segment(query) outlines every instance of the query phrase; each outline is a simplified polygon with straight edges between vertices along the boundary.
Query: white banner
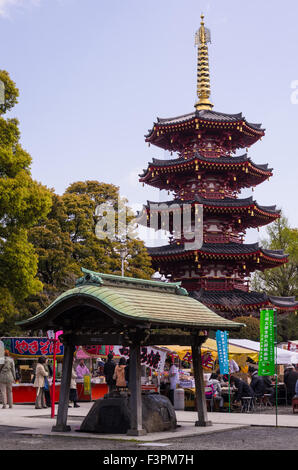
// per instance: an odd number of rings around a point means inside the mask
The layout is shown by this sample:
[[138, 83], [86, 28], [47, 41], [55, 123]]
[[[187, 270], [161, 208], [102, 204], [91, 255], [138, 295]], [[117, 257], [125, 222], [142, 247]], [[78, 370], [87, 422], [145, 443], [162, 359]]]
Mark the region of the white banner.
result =
[[[167, 352], [151, 347], [147, 346], [143, 346], [141, 349], [141, 365], [145, 365], [145, 366], [160, 372], [164, 371], [164, 366]], [[113, 348], [113, 353], [115, 357], [124, 357], [129, 360], [129, 354], [130, 352], [129, 347], [119, 346], [115, 345]]]

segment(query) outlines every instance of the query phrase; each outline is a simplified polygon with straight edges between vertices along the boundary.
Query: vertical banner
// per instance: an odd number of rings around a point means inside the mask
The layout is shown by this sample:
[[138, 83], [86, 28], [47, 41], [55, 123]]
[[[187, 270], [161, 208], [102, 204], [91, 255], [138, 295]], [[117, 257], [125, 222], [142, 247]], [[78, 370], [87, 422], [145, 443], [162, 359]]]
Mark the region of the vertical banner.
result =
[[216, 333], [216, 338], [218, 354], [218, 358], [220, 370], [221, 375], [229, 374], [229, 370], [228, 349], [228, 336], [227, 331], [223, 331], [217, 330]]
[[265, 309], [260, 311], [260, 347], [259, 358], [258, 375], [262, 376], [271, 375], [275, 375], [275, 368], [274, 345], [274, 309]]
[[84, 395], [91, 395], [91, 379], [90, 375], [84, 375], [83, 381], [83, 385]]

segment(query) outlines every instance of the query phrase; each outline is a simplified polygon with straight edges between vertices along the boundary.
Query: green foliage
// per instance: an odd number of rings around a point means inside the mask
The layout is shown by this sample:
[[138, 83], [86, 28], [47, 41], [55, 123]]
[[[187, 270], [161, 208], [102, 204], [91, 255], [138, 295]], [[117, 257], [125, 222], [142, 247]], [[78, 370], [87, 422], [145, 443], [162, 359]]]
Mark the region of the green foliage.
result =
[[298, 296], [298, 230], [290, 228], [286, 217], [282, 217], [274, 222], [267, 230], [269, 238], [262, 241], [262, 245], [264, 248], [276, 250], [282, 250], [287, 254], [289, 254], [289, 261], [284, 266], [259, 272], [254, 275], [252, 279], [252, 288], [260, 292], [265, 291], [270, 295], [287, 297], [288, 296]]
[[[243, 323], [247, 326], [242, 328], [237, 332], [232, 331], [228, 334], [231, 339], [246, 339], [258, 342], [260, 341], [260, 320], [257, 318], [249, 316], [241, 316], [232, 321], [239, 323]], [[287, 318], [278, 318], [277, 325], [277, 342], [289, 341], [287, 339], [293, 339], [297, 338], [298, 316], [293, 313]]]
[[[30, 172], [31, 156], [23, 150], [19, 142], [20, 134], [17, 119], [6, 119], [1, 116], [0, 121], [0, 255], [0, 334], [7, 334], [19, 313], [18, 304], [31, 295], [36, 295], [42, 288], [42, 284], [36, 276], [37, 271], [38, 259], [33, 246], [28, 239], [28, 229], [38, 222], [40, 218], [45, 217], [50, 209], [51, 205], [51, 194], [46, 188], [32, 179]], [[0, 106], [0, 115], [11, 109], [17, 101], [18, 93], [14, 83], [9, 77], [8, 73], [0, 70], [0, 79], [5, 83], [5, 104]]]
[[[0, 335], [18, 334], [15, 321], [37, 313], [46, 307], [61, 293], [74, 286], [76, 278], [81, 277], [81, 267], [105, 273], [121, 274], [123, 267], [127, 276], [149, 278], [153, 274], [149, 257], [143, 243], [135, 238], [123, 238], [127, 234], [122, 227], [114, 237], [99, 239], [94, 228], [105, 216], [97, 213], [96, 208], [102, 204], [113, 207], [117, 214], [115, 218], [116, 225], [121, 226], [120, 219], [130, 221], [132, 217], [127, 208], [127, 201], [119, 196], [119, 188], [111, 184], [94, 181], [76, 182], [70, 185], [62, 196], [57, 195], [32, 179], [30, 170], [31, 156], [21, 147], [20, 140], [19, 121], [14, 118], [6, 119], [2, 116], [16, 104], [19, 92], [6, 71], [0, 71], [0, 79], [5, 83], [5, 104], [0, 106], [0, 287]], [[105, 236], [106, 227], [102, 229]]]
[[3, 70], [0, 70], [0, 80], [4, 83], [5, 89], [5, 103], [1, 105], [0, 106], [0, 114], [3, 114], [8, 111], [12, 108], [18, 103], [17, 99], [19, 95], [19, 90], [17, 89], [15, 84], [11, 79], [7, 71]]
[[74, 286], [76, 279], [81, 276], [81, 267], [100, 272], [121, 275], [123, 258], [124, 276], [149, 279], [153, 273], [151, 266], [151, 260], [142, 241], [134, 238], [127, 238], [124, 242], [117, 232], [114, 237], [100, 239], [96, 236], [95, 229], [97, 223], [101, 216], [96, 214], [97, 205], [105, 204], [109, 207], [122, 211], [128, 221], [131, 219], [125, 200], [119, 198], [119, 190], [116, 186], [96, 181], [87, 181], [72, 183], [62, 196], [52, 193], [52, 208], [47, 217], [29, 230], [29, 240], [33, 244], [38, 255], [38, 277], [43, 284], [43, 292], [32, 296], [21, 307], [22, 313], [26, 316], [38, 313], [47, 306], [61, 293]]
[[298, 336], [298, 314], [295, 312], [287, 315], [278, 319], [277, 325], [278, 341], [279, 342], [285, 342], [291, 340], [297, 340]]
[[[284, 266], [260, 272], [256, 272], [252, 278], [252, 289], [261, 292], [265, 291], [268, 295], [287, 297], [298, 297], [298, 229], [290, 227], [286, 218], [282, 217], [269, 226], [267, 230], [268, 239], [261, 241], [264, 248], [276, 250], [282, 250], [289, 255], [289, 261]], [[287, 314], [279, 315], [278, 322], [278, 341], [286, 341], [298, 338], [298, 316], [293, 313]]]
[[260, 340], [260, 322], [258, 318], [247, 316], [240, 316], [242, 317], [238, 317], [234, 321], [238, 323], [243, 323], [247, 326], [246, 327], [242, 327], [238, 332], [232, 331], [228, 334], [230, 338], [239, 339], [248, 339], [250, 340], [259, 342]]

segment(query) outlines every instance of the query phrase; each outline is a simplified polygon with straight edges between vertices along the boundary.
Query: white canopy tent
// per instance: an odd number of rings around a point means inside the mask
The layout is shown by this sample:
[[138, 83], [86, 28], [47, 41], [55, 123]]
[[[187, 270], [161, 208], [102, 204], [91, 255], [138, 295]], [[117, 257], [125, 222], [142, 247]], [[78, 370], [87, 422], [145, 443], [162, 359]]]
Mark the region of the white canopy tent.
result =
[[[277, 364], [279, 365], [292, 364], [298, 364], [298, 353], [296, 353], [292, 351], [290, 351], [277, 347]], [[253, 350], [259, 352], [260, 350], [260, 344], [261, 343], [250, 340], [242, 339], [230, 339], [229, 344]]]

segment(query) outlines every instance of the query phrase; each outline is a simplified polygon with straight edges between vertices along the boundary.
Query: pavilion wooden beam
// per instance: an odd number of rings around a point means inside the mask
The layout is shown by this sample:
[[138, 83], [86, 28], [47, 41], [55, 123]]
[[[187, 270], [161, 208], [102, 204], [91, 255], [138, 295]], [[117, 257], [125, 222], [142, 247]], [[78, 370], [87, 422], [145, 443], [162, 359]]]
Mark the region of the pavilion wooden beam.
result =
[[136, 342], [130, 346], [129, 374], [130, 403], [131, 417], [131, 427], [126, 434], [133, 436], [145, 435], [147, 431], [143, 428], [142, 417], [142, 406], [141, 383], [141, 371], [140, 348], [140, 342]]
[[116, 345], [114, 344], [120, 345], [123, 343], [122, 339], [122, 335], [118, 334], [107, 334], [100, 332], [95, 331], [91, 334], [83, 334], [75, 332], [71, 335], [73, 344], [78, 346], [85, 345], [91, 345], [89, 344], [96, 345], [98, 344], [103, 345]]
[[63, 432], [70, 431], [71, 427], [67, 425], [67, 420], [69, 400], [69, 395], [71, 376], [73, 361], [73, 356], [75, 348], [73, 343], [69, 341], [65, 341], [64, 346], [64, 354], [62, 374], [60, 392], [56, 425], [52, 426], [52, 432]]
[[[113, 345], [120, 345], [129, 346], [131, 343], [120, 334], [106, 334], [102, 333], [100, 334], [95, 332], [89, 335], [85, 334], [75, 333], [72, 336], [73, 340], [73, 344], [78, 345], [98, 344]], [[162, 344], [178, 344], [181, 346], [190, 346], [191, 342], [191, 335], [184, 333], [180, 335], [176, 334], [154, 334], [150, 334], [148, 338], [141, 342], [141, 346], [152, 346]]]

